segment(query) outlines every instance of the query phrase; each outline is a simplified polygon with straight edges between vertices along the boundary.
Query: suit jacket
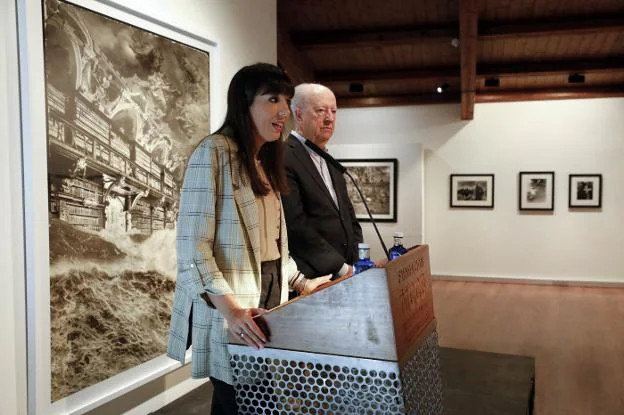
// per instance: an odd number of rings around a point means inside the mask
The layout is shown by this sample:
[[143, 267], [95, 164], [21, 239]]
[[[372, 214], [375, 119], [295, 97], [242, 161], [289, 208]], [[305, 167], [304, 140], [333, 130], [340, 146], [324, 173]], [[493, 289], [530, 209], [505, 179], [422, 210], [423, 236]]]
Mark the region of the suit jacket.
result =
[[[171, 357], [184, 364], [185, 354], [188, 344], [188, 335], [192, 336], [192, 376], [196, 378], [212, 376], [229, 384], [233, 383], [227, 348], [227, 323], [222, 315], [206, 301], [208, 293], [218, 295], [233, 294], [243, 308], [258, 307], [261, 283], [260, 246], [257, 206], [247, 173], [241, 171], [237, 145], [232, 139], [219, 135], [205, 138], [190, 157], [181, 191], [180, 208], [177, 225], [176, 251], [177, 255], [177, 275], [167, 353]], [[298, 273], [295, 262], [288, 255], [286, 228], [282, 214], [280, 241], [282, 281], [281, 302], [287, 301], [289, 277]]]
[[288, 194], [282, 197], [288, 232], [290, 252], [301, 272], [310, 278], [338, 272], [344, 263], [353, 264], [357, 259], [357, 244], [362, 241], [362, 230], [355, 216], [354, 210], [348, 195], [344, 176], [328, 164], [329, 173], [332, 179], [338, 202], [337, 207], [306, 148], [295, 136], [291, 135], [287, 138], [286, 159], [286, 168], [289, 190]]

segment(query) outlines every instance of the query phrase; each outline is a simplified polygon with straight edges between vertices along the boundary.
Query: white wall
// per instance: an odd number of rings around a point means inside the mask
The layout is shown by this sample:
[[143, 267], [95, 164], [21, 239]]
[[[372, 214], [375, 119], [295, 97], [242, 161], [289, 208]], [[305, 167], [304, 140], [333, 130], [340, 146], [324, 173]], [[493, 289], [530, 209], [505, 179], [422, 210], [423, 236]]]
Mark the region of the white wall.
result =
[[[477, 105], [475, 119], [452, 136], [431, 138], [426, 142], [425, 165], [426, 240], [431, 246], [432, 265], [435, 273], [447, 275], [468, 275], [586, 281], [624, 282], [624, 234], [621, 230], [624, 223], [624, 191], [621, 185], [624, 169], [622, 158], [624, 154], [624, 98], [611, 99], [551, 101]], [[495, 173], [495, 207], [494, 211], [449, 209], [448, 174], [453, 173]], [[555, 171], [555, 209], [553, 213], [519, 213], [518, 208], [518, 171]], [[603, 206], [601, 210], [575, 211], [568, 209], [568, 175], [572, 173], [601, 173], [603, 177]]]
[[[398, 210], [396, 223], [378, 223], [379, 230], [388, 248], [392, 245], [392, 234], [396, 231], [405, 232], [404, 246], [412, 246], [423, 241], [423, 182], [422, 139], [423, 134], [436, 138], [451, 135], [463, 124], [458, 121], [456, 106], [424, 106], [420, 107], [393, 107], [350, 109], [338, 109], [335, 133], [330, 142], [329, 149], [330, 153], [337, 158], [397, 158], [399, 167], [398, 178]], [[365, 241], [371, 245], [371, 256], [375, 259], [383, 258], [383, 253], [371, 223], [361, 222]]]
[[[393, 232], [398, 231], [404, 232], [404, 246], [412, 246], [422, 241], [421, 210], [422, 202], [421, 198], [422, 176], [421, 145], [417, 143], [404, 143], [376, 145], [372, 144], [332, 144], [339, 141], [334, 138], [329, 150], [333, 156], [340, 159], [391, 158], [398, 158], [397, 223], [387, 223], [377, 222], [378, 229], [388, 250], [393, 244]], [[361, 222], [364, 239], [371, 247], [371, 258], [377, 260], [385, 257], [378, 237], [373, 228], [372, 224], [365, 222]]]
[[[336, 134], [332, 142], [340, 147], [353, 143], [380, 144], [384, 152], [389, 147], [402, 154], [402, 146], [412, 143], [422, 143], [424, 154], [423, 242], [430, 244], [432, 272], [439, 275], [534, 278], [554, 280], [624, 282], [624, 257], [621, 252], [623, 246], [624, 194], [620, 181], [624, 174], [624, 164], [620, 161], [624, 153], [624, 98], [575, 100], [490, 104], [477, 104], [474, 121], [460, 121], [458, 105], [414, 106], [339, 110]], [[449, 177], [450, 173], [495, 173], [495, 208], [491, 210], [449, 209]], [[518, 171], [555, 171], [555, 209], [553, 213], [519, 213], [517, 181]], [[599, 210], [572, 211], [568, 209], [568, 177], [569, 173], [601, 173], [603, 177], [603, 207]], [[420, 192], [410, 183], [407, 192], [400, 190], [400, 211], [417, 215]], [[405, 216], [400, 214], [397, 229], [414, 225], [401, 222]], [[405, 189], [404, 177], [399, 177], [399, 187]]]
[[[2, 35], [0, 46], [0, 192], [5, 198], [0, 217], [0, 256], [2, 288], [0, 292], [0, 328], [5, 337], [0, 344], [0, 372], [0, 415], [26, 414], [26, 380], [24, 286], [23, 214], [20, 151], [18, 76], [15, 1], [2, 1], [0, 12], [0, 24]], [[137, 0], [130, 3], [120, 0], [101, 0], [102, 5], [117, 5], [124, 10], [130, 7], [141, 14], [209, 40], [215, 42], [217, 50], [211, 57], [213, 63], [211, 77], [219, 82], [212, 87], [211, 94], [216, 97], [211, 110], [211, 126], [213, 130], [219, 126], [225, 114], [226, 92], [231, 77], [241, 66], [261, 61], [276, 63], [276, 0], [163, 0], [159, 1]], [[109, 413], [121, 413], [160, 393], [162, 393], [133, 413], [146, 413], [163, 405], [176, 396], [164, 392], [180, 386], [180, 378], [188, 379], [188, 367], [177, 372], [151, 382], [136, 393], [130, 393], [117, 399], [108, 405]], [[90, 0], [75, 0], [83, 5], [88, 5]], [[18, 0], [17, 4], [23, 5], [26, 0]], [[178, 388], [177, 394], [184, 392]]]
[[21, 173], [20, 153], [19, 102], [17, 75], [17, 47], [15, 2], [3, 0], [0, 4], [0, 174], [0, 194], [3, 198], [2, 207], [0, 211], [0, 297], [0, 332], [3, 336], [0, 347], [0, 415], [26, 414], [26, 386], [25, 287], [23, 259]]

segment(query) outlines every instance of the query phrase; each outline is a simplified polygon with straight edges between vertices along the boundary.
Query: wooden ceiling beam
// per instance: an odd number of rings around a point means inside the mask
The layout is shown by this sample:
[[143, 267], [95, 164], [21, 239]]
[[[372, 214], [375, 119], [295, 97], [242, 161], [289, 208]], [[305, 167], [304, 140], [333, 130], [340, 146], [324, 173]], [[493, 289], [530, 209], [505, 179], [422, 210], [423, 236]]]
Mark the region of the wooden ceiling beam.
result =
[[314, 81], [315, 77], [314, 71], [312, 66], [308, 59], [301, 53], [297, 49], [293, 44], [287, 29], [284, 25], [278, 22], [277, 33], [277, 51], [278, 63], [286, 72], [294, 84]]
[[376, 47], [400, 44], [411, 44], [421, 42], [449, 42], [458, 36], [456, 24], [435, 25], [397, 28], [381, 28], [365, 30], [310, 31], [300, 32], [291, 32], [293, 43], [299, 50], [358, 47]]
[[535, 21], [537, 20], [525, 21], [495, 22], [479, 22], [479, 40], [499, 39], [540, 36], [587, 34], [618, 30], [624, 30], [624, 16], [601, 16], [584, 16], [581, 18], [563, 18]]
[[478, 7], [477, 0], [459, 0], [459, 29], [460, 51], [460, 67], [461, 89], [461, 120], [472, 120], [474, 117], [474, 112], [477, 65], [477, 39], [478, 17]]
[[[358, 47], [379, 47], [397, 44], [412, 44], [420, 42], [449, 42], [454, 38], [458, 38], [457, 22], [452, 23], [422, 26], [413, 26], [397, 28], [380, 28], [361, 30], [305, 31], [291, 31], [292, 43], [296, 49], [303, 50]], [[596, 33], [607, 31], [624, 30], [624, 16], [611, 16], [597, 15], [578, 18], [564, 18], [545, 20], [529, 20], [502, 22], [479, 22], [478, 40], [513, 38], [536, 36]]]
[[449, 93], [447, 94], [414, 95], [379, 96], [369, 97], [353, 97], [337, 96], [337, 104], [339, 108], [381, 107], [386, 106], [418, 105], [437, 104], [460, 103], [460, 95], [456, 93]]
[[399, 80], [422, 79], [432, 79], [457, 78], [460, 74], [459, 68], [455, 66], [451, 67], [443, 67], [417, 68], [405, 70], [390, 71], [386, 70], [380, 70], [344, 72], [325, 72], [317, 73], [317, 81], [323, 83], [365, 82], [372, 82], [382, 80]]
[[615, 86], [595, 87], [559, 88], [551, 89], [535, 89], [512, 91], [509, 90], [505, 91], [483, 92], [478, 93], [476, 97], [477, 103], [488, 103], [520, 101], [547, 100], [575, 99], [598, 98], [624, 97], [624, 85], [613, 85]]
[[[514, 90], [508, 90], [481, 92], [475, 93], [475, 103], [513, 102], [520, 101], [549, 100], [576, 99], [624, 97], [624, 85], [614, 85], [602, 87], [587, 87], [544, 89]], [[339, 108], [394, 106], [460, 103], [461, 98], [460, 94], [454, 93], [446, 94], [431, 94], [359, 97], [338, 96], [337, 101]]]
[[477, 78], [498, 77], [502, 78], [506, 77], [525, 76], [544, 76], [568, 74], [579, 73], [583, 74], [602, 73], [611, 73], [624, 71], [624, 59], [619, 58], [615, 59], [611, 59], [588, 61], [533, 62], [502, 64], [481, 64], [477, 66]]
[[[521, 76], [542, 76], [561, 75], [577, 73], [583, 74], [602, 73], [616, 73], [624, 71], [624, 58], [587, 61], [528, 62], [522, 63], [496, 64], [477, 64], [477, 70], [476, 79], [482, 79], [495, 76], [500, 78]], [[328, 85], [355, 82], [365, 83], [370, 82], [408, 80], [442, 80], [456, 79], [460, 77], [460, 71], [458, 67], [450, 66], [448, 67], [414, 68], [402, 70], [388, 71], [381, 70], [361, 71], [322, 72], [316, 74], [316, 81]]]

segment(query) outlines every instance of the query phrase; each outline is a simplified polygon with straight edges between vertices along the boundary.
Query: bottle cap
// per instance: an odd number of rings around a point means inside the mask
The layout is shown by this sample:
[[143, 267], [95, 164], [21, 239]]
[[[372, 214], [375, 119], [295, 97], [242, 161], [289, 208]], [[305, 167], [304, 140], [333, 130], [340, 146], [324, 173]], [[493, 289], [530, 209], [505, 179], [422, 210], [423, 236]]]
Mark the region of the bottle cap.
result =
[[402, 238], [404, 237], [404, 233], [402, 232], [394, 232], [394, 237], [398, 237]]
[[360, 249], [364, 248], [369, 249], [369, 245], [366, 243], [358, 243], [358, 248]]

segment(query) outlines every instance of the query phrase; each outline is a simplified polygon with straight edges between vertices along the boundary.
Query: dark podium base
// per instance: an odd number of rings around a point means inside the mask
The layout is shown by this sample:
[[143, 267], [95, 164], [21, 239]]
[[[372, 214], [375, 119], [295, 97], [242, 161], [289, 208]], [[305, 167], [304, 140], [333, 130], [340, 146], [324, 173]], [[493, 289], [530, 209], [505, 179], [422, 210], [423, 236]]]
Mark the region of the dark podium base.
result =
[[[535, 367], [533, 358], [528, 357], [440, 347], [439, 351], [444, 389], [444, 405], [446, 415], [526, 415], [532, 413]], [[195, 414], [210, 415], [210, 402], [213, 388], [208, 383], [153, 413], [155, 415], [186, 415]]]

